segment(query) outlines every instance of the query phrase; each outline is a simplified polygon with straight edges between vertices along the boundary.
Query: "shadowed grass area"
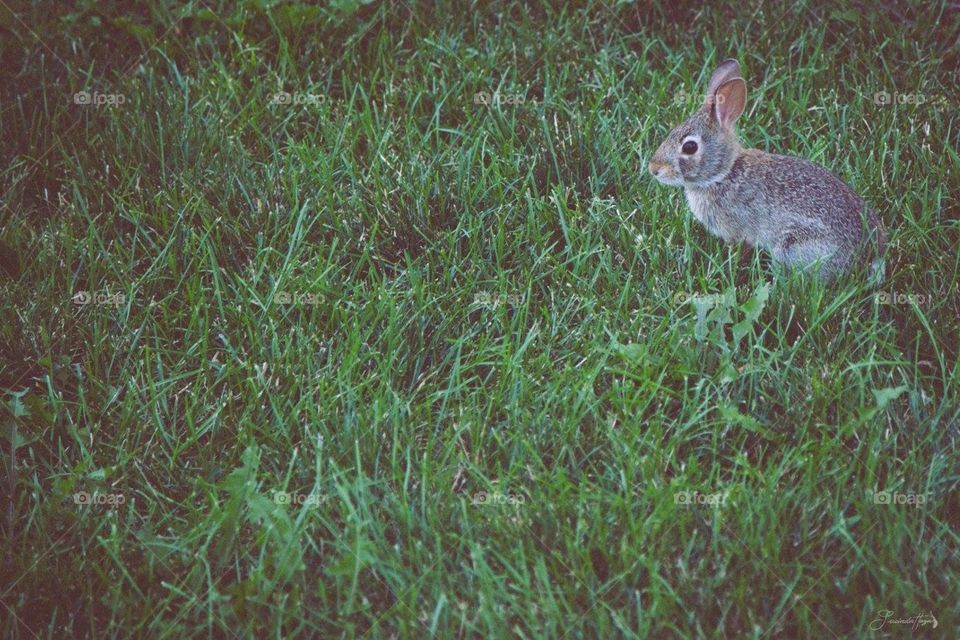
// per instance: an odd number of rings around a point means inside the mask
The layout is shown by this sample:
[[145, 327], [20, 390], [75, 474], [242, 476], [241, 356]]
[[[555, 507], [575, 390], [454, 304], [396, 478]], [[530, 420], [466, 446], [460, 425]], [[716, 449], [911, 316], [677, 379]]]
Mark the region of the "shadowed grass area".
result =
[[[952, 637], [960, 620], [958, 533], [950, 524], [958, 499], [960, 272], [958, 10], [954, 3], [726, 5], [619, 3], [299, 3], [211, 2], [9, 4], [0, 10], [3, 148], [0, 152], [0, 394], [5, 498], [0, 619], [9, 637], [869, 637], [873, 635]], [[744, 145], [806, 157], [831, 169], [878, 210], [889, 232], [887, 279], [877, 292], [851, 277], [830, 287], [776, 271], [761, 254], [746, 262], [692, 221], [681, 191], [655, 184], [645, 162], [667, 132], [695, 108], [717, 60], [738, 57], [750, 92], [739, 130]], [[932, 616], [915, 627], [893, 621], [921, 614]]]

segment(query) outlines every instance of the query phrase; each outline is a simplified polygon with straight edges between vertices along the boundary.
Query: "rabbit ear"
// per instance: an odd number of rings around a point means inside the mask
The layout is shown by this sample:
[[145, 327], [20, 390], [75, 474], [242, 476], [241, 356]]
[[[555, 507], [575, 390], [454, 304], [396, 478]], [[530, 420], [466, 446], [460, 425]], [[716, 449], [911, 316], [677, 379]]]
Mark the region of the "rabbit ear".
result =
[[716, 119], [720, 125], [726, 128], [730, 128], [744, 110], [746, 97], [746, 84], [742, 78], [737, 77], [722, 83], [716, 90], [713, 108]]
[[708, 84], [706, 95], [708, 104], [721, 84], [731, 79], [740, 77], [740, 70], [738, 60], [730, 58], [723, 61], [713, 73]]

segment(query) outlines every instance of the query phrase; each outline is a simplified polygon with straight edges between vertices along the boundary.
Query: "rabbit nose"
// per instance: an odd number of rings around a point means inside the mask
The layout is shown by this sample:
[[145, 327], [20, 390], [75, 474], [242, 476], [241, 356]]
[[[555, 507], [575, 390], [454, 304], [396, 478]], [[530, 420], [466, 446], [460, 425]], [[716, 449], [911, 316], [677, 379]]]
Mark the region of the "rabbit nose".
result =
[[648, 163], [648, 170], [654, 177], [658, 176], [663, 165], [653, 162]]

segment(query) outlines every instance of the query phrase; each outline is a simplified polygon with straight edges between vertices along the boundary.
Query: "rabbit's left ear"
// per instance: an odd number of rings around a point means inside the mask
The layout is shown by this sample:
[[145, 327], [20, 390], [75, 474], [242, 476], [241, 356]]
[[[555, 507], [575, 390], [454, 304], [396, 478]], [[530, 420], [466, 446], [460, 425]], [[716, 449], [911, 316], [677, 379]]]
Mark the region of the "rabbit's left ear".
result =
[[723, 61], [713, 73], [708, 83], [706, 94], [706, 99], [708, 105], [717, 90], [723, 83], [731, 79], [741, 77], [739, 64], [736, 59], [730, 58]]
[[717, 88], [714, 97], [713, 112], [718, 123], [725, 128], [730, 128], [745, 109], [746, 85], [742, 78], [737, 77], [726, 81]]

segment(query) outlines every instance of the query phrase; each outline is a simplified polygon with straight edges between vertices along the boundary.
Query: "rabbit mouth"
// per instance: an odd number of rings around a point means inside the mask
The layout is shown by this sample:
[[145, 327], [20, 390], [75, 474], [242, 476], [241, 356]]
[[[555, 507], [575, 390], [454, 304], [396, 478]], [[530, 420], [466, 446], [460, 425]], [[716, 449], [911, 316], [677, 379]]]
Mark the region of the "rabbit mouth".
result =
[[669, 186], [684, 186], [685, 183], [682, 177], [678, 174], [671, 172], [662, 172], [662, 171], [652, 176], [661, 184]]
[[665, 184], [674, 187], [678, 187], [683, 185], [683, 178], [677, 170], [665, 162], [653, 159], [647, 167], [647, 171], [661, 184]]

